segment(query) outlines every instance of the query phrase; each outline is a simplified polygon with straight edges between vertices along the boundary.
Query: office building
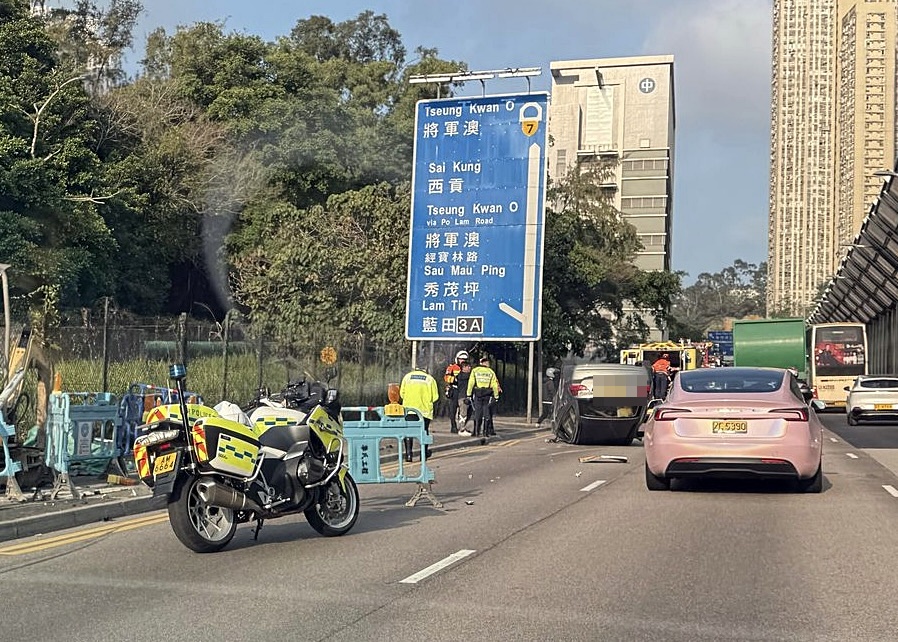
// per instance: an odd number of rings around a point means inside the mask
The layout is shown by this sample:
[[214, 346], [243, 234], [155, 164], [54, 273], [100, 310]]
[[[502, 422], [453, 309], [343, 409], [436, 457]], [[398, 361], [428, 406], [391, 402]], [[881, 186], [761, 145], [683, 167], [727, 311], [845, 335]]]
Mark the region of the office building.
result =
[[874, 172], [893, 166], [895, 153], [896, 0], [775, 0], [773, 20], [770, 205], [768, 240], [768, 313], [804, 314], [832, 276], [882, 185]]
[[[672, 195], [675, 140], [675, 125], [673, 55], [559, 61], [550, 63], [552, 82], [548, 129], [552, 145], [549, 150], [549, 174], [554, 178], [560, 178], [578, 163], [607, 162], [612, 168], [604, 188], [612, 204], [636, 230], [643, 246], [634, 263], [643, 270], [669, 270], [671, 265]], [[654, 321], [646, 317], [647, 324], [653, 328], [652, 339], [661, 339], [663, 333], [654, 328]]]

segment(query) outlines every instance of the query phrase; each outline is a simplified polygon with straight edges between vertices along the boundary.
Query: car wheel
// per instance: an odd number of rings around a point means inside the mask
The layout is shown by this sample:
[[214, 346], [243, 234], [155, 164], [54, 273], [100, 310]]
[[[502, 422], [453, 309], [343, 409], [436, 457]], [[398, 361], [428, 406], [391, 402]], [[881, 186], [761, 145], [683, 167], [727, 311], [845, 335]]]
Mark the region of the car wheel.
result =
[[858, 419], [849, 412], [846, 416], [847, 424], [850, 426], [857, 426], [858, 424]]
[[799, 480], [799, 490], [804, 493], [821, 493], [823, 489], [823, 479], [822, 464], [819, 465], [815, 475], [808, 479]]
[[655, 491], [670, 490], [671, 481], [670, 479], [656, 476], [652, 473], [646, 463], [645, 468], [645, 479], [648, 490]]

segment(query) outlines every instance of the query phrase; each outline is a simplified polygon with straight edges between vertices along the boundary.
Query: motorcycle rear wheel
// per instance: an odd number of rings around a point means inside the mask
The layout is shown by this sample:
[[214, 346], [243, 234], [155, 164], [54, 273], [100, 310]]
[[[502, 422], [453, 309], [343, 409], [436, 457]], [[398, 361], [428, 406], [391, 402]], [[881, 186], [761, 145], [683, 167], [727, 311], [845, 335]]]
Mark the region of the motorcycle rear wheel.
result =
[[168, 504], [169, 521], [176, 537], [188, 548], [198, 553], [208, 553], [220, 551], [230, 542], [235, 533], [237, 525], [235, 513], [232, 509], [207, 505], [199, 495], [196, 488], [199, 479], [192, 477], [185, 481], [177, 500]]
[[354, 525], [359, 515], [360, 503], [357, 485], [349, 474], [344, 476], [345, 492], [336, 476], [326, 485], [318, 488], [319, 496], [315, 504], [305, 510], [304, 514], [309, 524], [320, 534], [327, 537], [341, 536], [348, 532]]

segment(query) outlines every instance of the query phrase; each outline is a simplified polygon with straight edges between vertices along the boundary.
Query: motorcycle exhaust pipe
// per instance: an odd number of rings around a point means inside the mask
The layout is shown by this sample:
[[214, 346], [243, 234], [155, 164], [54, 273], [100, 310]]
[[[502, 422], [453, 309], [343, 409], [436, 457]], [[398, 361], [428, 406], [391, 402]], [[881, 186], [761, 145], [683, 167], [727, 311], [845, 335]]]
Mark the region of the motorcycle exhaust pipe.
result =
[[197, 493], [204, 502], [210, 505], [235, 510], [241, 510], [252, 511], [258, 513], [263, 513], [264, 511], [258, 504], [244, 494], [231, 487], [223, 485], [213, 481], [202, 481], [196, 484]]

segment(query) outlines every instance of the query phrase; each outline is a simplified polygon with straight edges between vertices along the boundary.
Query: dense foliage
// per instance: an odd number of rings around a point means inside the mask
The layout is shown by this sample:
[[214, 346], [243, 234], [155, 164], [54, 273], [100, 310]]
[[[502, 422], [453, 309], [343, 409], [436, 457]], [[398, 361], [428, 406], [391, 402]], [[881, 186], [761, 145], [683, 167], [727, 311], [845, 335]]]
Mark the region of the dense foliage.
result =
[[[120, 307], [144, 313], [191, 311], [196, 303], [220, 313], [240, 307], [259, 332], [288, 343], [300, 340], [302, 327], [327, 328], [393, 342], [402, 342], [415, 104], [419, 99], [451, 95], [453, 87], [408, 83], [409, 76], [465, 70], [464, 63], [439, 58], [436, 50], [418, 47], [410, 63], [401, 37], [384, 16], [367, 11], [339, 24], [322, 15], [300, 20], [274, 43], [246, 33], [226, 32], [222, 23], [196, 23], [170, 34], [160, 29], [149, 35], [137, 78], [125, 78], [120, 63], [142, 5], [136, 0], [111, 0], [103, 10], [88, 0], [77, 0], [74, 9], [31, 14], [27, 0], [0, 0], [0, 261], [13, 265], [22, 287], [53, 294], [50, 307], [92, 307], [100, 297], [112, 297]], [[598, 347], [600, 353], [645, 336], [648, 329], [641, 317], [626, 312], [635, 306], [651, 310], [658, 324], [667, 324], [671, 298], [680, 290], [677, 274], [640, 272], [632, 263], [640, 244], [633, 230], [609, 204], [598, 187], [603, 167], [578, 170], [553, 187], [545, 225], [544, 355], [550, 360]]]

